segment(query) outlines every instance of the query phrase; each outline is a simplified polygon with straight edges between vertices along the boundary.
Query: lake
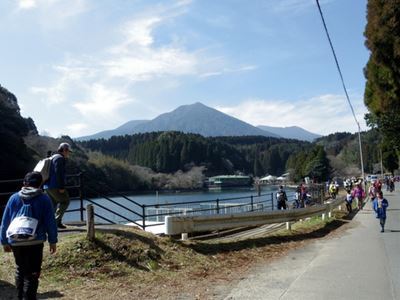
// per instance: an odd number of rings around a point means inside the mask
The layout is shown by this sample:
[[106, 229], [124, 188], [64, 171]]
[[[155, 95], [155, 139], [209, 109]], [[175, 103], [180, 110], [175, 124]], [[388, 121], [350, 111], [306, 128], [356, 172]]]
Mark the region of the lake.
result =
[[[215, 214], [217, 209], [217, 204], [216, 199], [219, 199], [218, 208], [220, 213], [237, 213], [251, 210], [250, 197], [253, 196], [253, 208], [259, 210], [271, 210], [271, 194], [274, 194], [274, 204], [276, 205], [275, 195], [278, 189], [278, 186], [261, 186], [261, 197], [257, 197], [258, 194], [256, 188], [242, 188], [215, 190], [206, 190], [191, 192], [176, 192], [160, 193], [156, 192], [145, 194], [139, 194], [127, 195], [128, 198], [142, 205], [146, 205], [146, 215], [183, 213], [184, 214]], [[112, 210], [121, 215], [120, 217], [96, 205], [94, 206], [96, 213], [116, 223], [126, 223], [130, 221], [138, 221], [142, 219], [143, 208], [122, 197], [110, 197], [110, 199], [139, 214], [138, 215], [117, 205], [103, 198], [96, 198], [90, 199], [97, 204]], [[64, 217], [63, 222], [74, 222], [80, 220], [80, 212], [67, 212]], [[71, 200], [69, 210], [80, 209], [80, 200]], [[289, 202], [293, 201], [294, 197], [294, 189], [288, 188], [286, 190]], [[145, 221], [155, 221], [164, 222], [164, 217], [154, 217], [147, 217]], [[105, 222], [96, 216], [95, 222]], [[90, 203], [84, 199], [84, 207]], [[203, 210], [200, 212], [193, 212], [193, 210]], [[241, 204], [247, 204], [249, 205], [237, 206]], [[189, 203], [195, 201], [199, 203]], [[175, 205], [173, 203], [181, 203]]]

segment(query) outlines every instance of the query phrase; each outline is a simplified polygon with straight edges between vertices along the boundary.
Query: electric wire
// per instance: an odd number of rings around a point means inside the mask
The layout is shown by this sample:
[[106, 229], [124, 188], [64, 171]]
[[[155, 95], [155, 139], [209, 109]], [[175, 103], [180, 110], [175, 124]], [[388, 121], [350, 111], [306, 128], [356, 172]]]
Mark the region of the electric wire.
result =
[[363, 180], [365, 180], [364, 173], [363, 157], [361, 140], [360, 125], [356, 117], [352, 104], [350, 100], [344, 80], [338, 60], [330, 37], [324, 17], [319, 3], [319, 0], [316, 0], [316, 2], [326, 34], [333, 54], [336, 65], [342, 84], [346, 97], [347, 101], [349, 105], [353, 116], [358, 128], [359, 152], [360, 150], [361, 171]]
[[316, 1], [321, 18], [330, 46], [333, 54], [337, 69], [340, 76], [341, 81], [346, 97], [348, 103], [350, 107], [352, 114], [357, 125], [360, 127], [359, 123], [357, 119], [352, 105], [348, 94], [346, 86], [344, 80], [339, 63], [329, 34], [324, 17], [319, 3], [319, 0], [316, 0]]

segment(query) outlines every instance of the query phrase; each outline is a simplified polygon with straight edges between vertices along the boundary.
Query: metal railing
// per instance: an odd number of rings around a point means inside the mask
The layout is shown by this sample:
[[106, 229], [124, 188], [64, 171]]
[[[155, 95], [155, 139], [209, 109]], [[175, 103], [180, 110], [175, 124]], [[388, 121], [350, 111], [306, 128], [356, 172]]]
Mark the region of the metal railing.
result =
[[[83, 204], [83, 193], [82, 189], [83, 177], [82, 178], [83, 173], [78, 173], [76, 174], [70, 174], [66, 175], [67, 183], [65, 187], [69, 192], [76, 190], [76, 192], [73, 192], [71, 199], [78, 200], [80, 201], [80, 208], [73, 210], [69, 210], [66, 212], [71, 212], [80, 211], [80, 218], [83, 222], [84, 211]], [[23, 183], [23, 178], [20, 179], [0, 180], [0, 199], [3, 201], [0, 201], [0, 216], [6, 204], [6, 197], [10, 196], [16, 192], [22, 187]]]
[[[95, 216], [99, 219], [111, 224], [119, 223], [110, 219], [109, 215], [117, 216], [124, 223], [130, 223], [140, 227], [144, 230], [148, 227], [164, 224], [166, 216], [191, 215], [213, 215], [244, 212], [267, 211], [275, 210], [276, 198], [273, 193], [268, 193], [262, 194], [260, 190], [254, 195], [218, 199], [174, 202], [161, 204], [141, 204], [127, 196], [121, 193], [115, 192], [108, 188], [108, 192], [113, 195], [112, 197], [95, 189], [83, 184], [83, 173], [67, 175], [67, 180], [69, 183], [66, 187], [73, 196], [70, 200], [79, 200], [79, 208], [73, 209], [68, 209], [65, 213], [79, 212], [81, 222], [84, 222], [85, 202], [92, 204], [101, 210], [96, 210]], [[1, 184], [20, 183], [21, 186], [23, 179], [17, 179], [13, 180], [0, 180], [0, 192], [1, 190]], [[0, 193], [0, 195], [10, 195], [16, 192], [14, 191]], [[117, 201], [114, 196], [120, 197], [123, 201]], [[294, 197], [289, 199], [289, 203], [294, 201]], [[99, 213], [99, 211], [107, 212], [107, 215]], [[101, 204], [99, 200], [107, 202]], [[122, 211], [127, 213], [129, 215], [124, 215]], [[311, 188], [310, 193], [315, 193]], [[150, 222], [150, 220], [156, 220], [156, 222]], [[90, 198], [88, 195], [95, 196]], [[127, 202], [125, 205], [121, 202]]]

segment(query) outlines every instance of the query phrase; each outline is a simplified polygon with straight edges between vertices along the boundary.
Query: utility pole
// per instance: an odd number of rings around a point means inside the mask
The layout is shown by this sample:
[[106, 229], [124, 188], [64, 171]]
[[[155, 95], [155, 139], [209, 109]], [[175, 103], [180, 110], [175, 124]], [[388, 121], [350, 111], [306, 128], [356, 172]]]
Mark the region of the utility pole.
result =
[[380, 164], [381, 172], [381, 176], [382, 180], [384, 178], [383, 167], [383, 156], [382, 151], [382, 147], [380, 144]]
[[358, 121], [356, 120], [358, 127], [358, 132], [359, 148], [360, 154], [361, 168], [361, 172], [364, 184], [365, 184], [364, 166], [363, 161], [363, 157], [362, 146], [361, 139], [360, 126]]

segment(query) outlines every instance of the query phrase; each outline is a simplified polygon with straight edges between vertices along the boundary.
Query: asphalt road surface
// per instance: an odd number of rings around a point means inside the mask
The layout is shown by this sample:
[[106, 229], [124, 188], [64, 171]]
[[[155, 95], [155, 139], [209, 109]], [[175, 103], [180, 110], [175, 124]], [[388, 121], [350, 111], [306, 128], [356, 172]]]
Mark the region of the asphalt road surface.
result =
[[384, 233], [380, 232], [379, 220], [375, 216], [371, 208], [371, 203], [367, 202], [363, 210], [358, 212], [351, 222], [351, 228], [334, 238], [320, 240], [301, 249], [292, 251], [289, 255], [268, 265], [258, 267], [246, 278], [239, 282], [224, 299], [305, 299], [309, 300], [316, 299], [400, 299], [400, 190], [400, 185], [398, 183], [396, 192], [390, 193], [383, 190], [384, 194], [389, 203], [387, 214], [386, 229]]

